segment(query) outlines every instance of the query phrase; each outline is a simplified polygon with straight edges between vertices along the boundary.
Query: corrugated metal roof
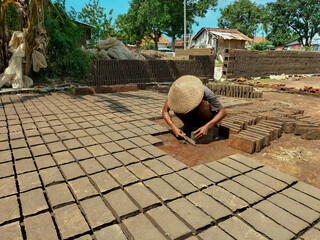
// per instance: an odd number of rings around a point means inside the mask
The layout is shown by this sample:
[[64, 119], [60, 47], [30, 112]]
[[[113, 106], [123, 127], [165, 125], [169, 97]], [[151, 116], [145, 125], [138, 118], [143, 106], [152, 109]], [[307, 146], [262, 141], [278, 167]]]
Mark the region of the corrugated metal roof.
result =
[[195, 35], [194, 39], [196, 39], [200, 36], [203, 31], [208, 31], [213, 34], [217, 36], [219, 38], [231, 40], [233, 39], [238, 40], [243, 40], [251, 42], [253, 41], [252, 39], [243, 34], [239, 31], [236, 29], [230, 29], [212, 28], [201, 28], [199, 32]]
[[233, 33], [223, 32], [210, 31], [211, 33], [215, 35], [219, 38], [221, 38], [227, 40], [239, 40], [248, 41], [252, 41], [251, 39], [242, 34], [237, 33]]

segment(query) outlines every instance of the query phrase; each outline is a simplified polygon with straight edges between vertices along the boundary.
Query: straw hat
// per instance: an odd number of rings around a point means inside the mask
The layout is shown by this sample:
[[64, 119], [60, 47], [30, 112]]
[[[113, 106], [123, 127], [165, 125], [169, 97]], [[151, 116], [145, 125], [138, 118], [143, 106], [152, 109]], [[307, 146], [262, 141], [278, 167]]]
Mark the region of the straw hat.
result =
[[197, 107], [201, 102], [203, 98], [204, 94], [204, 88], [203, 84], [199, 78], [190, 75], [186, 75], [179, 78], [174, 82], [169, 91], [168, 96], [168, 104], [170, 109], [174, 112], [180, 114], [185, 114], [191, 111]]

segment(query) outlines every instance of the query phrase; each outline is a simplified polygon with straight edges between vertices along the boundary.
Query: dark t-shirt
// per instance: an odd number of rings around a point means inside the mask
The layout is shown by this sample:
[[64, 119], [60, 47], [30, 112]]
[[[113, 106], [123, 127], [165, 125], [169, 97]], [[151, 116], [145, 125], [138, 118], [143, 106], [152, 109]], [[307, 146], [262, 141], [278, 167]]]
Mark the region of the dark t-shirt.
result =
[[215, 94], [206, 86], [204, 86], [204, 95], [203, 100], [205, 100], [209, 102], [210, 104], [210, 108], [212, 112], [218, 111], [219, 110], [223, 107], [222, 105]]

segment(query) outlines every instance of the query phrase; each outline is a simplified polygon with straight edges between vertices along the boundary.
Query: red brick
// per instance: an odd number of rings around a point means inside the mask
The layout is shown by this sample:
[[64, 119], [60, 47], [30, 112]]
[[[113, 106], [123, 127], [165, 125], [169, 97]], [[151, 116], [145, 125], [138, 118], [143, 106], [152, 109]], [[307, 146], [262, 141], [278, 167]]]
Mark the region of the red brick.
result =
[[229, 145], [236, 148], [249, 153], [254, 153], [256, 145], [255, 140], [248, 137], [240, 137], [236, 135], [232, 134], [229, 139]]
[[301, 136], [302, 139], [313, 140], [320, 140], [320, 127], [308, 127], [308, 129], [307, 127]]
[[90, 90], [92, 89], [86, 88], [76, 88], [75, 90], [75, 94], [78, 95], [89, 95], [94, 93]]

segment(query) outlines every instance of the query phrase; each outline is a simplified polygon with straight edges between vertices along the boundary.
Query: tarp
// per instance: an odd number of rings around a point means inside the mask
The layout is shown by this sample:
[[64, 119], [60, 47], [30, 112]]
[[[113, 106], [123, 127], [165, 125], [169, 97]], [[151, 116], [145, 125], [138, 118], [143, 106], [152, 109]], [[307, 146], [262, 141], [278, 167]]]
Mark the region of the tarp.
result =
[[[11, 39], [9, 43], [9, 51], [13, 53], [13, 54], [9, 62], [9, 66], [5, 70], [3, 74], [0, 74], [0, 88], [5, 85], [8, 86], [12, 86], [12, 88], [27, 88], [32, 87], [33, 83], [32, 79], [28, 77], [23, 75], [23, 68], [22, 63], [25, 56], [25, 39], [27, 30], [22, 31], [15, 31], [13, 34]], [[32, 61], [33, 69], [36, 73], [42, 68], [47, 68], [47, 63], [46, 58], [43, 53], [45, 52], [46, 44], [46, 38], [43, 32], [44, 30], [40, 31], [41, 29], [39, 28], [38, 34], [35, 39], [35, 47], [32, 53]]]
[[108, 60], [108, 59], [129, 60], [135, 60], [133, 59], [141, 60], [145, 60], [145, 57], [138, 53], [132, 52], [126, 48], [124, 44], [120, 41], [115, 38], [111, 37], [104, 40], [102, 40], [95, 45], [95, 49], [85, 49], [82, 46], [82, 50], [88, 53], [92, 53], [98, 57], [96, 58]]
[[0, 75], [0, 88], [4, 85], [6, 84], [8, 86], [12, 85], [13, 88], [20, 88], [29, 87], [33, 85], [33, 81], [29, 78], [24, 78], [23, 74], [22, 65], [22, 61], [25, 56], [25, 32], [17, 31], [15, 32], [14, 32], [12, 37], [9, 43], [9, 49], [13, 54], [9, 62], [9, 66], [5, 69], [4, 73]]

